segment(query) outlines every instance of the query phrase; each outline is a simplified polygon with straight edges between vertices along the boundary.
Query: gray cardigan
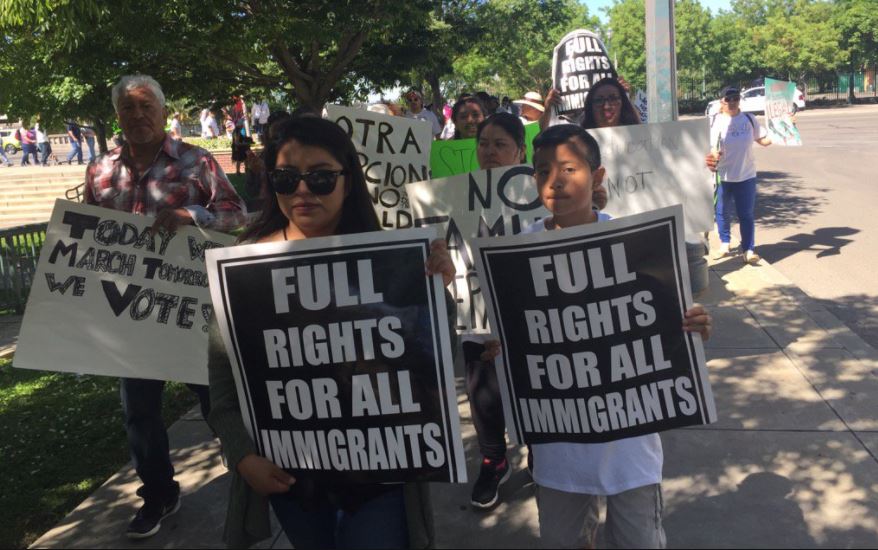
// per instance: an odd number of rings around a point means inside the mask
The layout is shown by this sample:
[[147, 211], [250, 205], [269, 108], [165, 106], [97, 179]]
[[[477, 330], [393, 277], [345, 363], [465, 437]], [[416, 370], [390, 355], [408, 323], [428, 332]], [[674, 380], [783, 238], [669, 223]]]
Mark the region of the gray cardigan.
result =
[[[231, 365], [223, 343], [216, 318], [210, 322], [208, 364], [211, 410], [208, 422], [220, 438], [231, 476], [231, 485], [223, 541], [231, 548], [248, 547], [271, 536], [268, 499], [254, 492], [242, 477], [237, 473], [236, 466], [247, 454], [256, 453], [256, 448], [243, 422]], [[432, 548], [435, 540], [432, 507], [429, 495], [429, 485], [425, 483], [407, 483], [404, 487], [405, 502], [410, 546], [417, 549]], [[456, 305], [446, 291], [449, 317], [449, 328], [452, 340], [452, 350], [456, 350], [456, 335], [454, 328]]]

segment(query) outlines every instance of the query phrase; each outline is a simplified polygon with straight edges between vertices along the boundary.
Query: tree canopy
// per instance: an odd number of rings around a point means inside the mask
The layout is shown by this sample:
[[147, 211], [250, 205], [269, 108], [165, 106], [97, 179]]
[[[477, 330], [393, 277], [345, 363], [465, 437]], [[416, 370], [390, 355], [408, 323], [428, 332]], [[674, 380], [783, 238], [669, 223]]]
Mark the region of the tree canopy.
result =
[[[233, 94], [272, 98], [280, 102], [321, 108], [326, 102], [363, 100], [368, 93], [400, 86], [422, 87], [437, 104], [464, 91], [484, 90], [499, 95], [517, 96], [531, 90], [545, 93], [551, 84], [551, 50], [564, 34], [577, 28], [591, 29], [603, 36], [620, 73], [636, 88], [646, 88], [644, 0], [617, 0], [603, 13], [605, 24], [581, 2], [574, 0], [239, 0], [4, 0], [0, 5], [0, 110], [13, 118], [38, 118], [48, 126], [72, 118], [92, 121], [101, 129], [114, 118], [109, 88], [123, 74], [142, 73], [153, 75], [162, 85], [169, 100], [195, 108], [226, 103]], [[828, 71], [850, 72], [874, 66], [878, 58], [878, 0], [733, 0], [730, 9], [711, 14], [698, 0], [676, 0], [677, 62], [680, 79], [709, 81], [711, 87], [767, 75], [795, 80]]]

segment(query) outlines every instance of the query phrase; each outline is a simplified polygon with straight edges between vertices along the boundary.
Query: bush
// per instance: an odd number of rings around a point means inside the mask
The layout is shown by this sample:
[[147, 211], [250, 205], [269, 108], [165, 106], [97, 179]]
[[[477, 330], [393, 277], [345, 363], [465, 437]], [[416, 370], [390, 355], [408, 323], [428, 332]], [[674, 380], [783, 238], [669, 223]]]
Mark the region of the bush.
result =
[[223, 136], [216, 138], [199, 138], [201, 137], [184, 138], [185, 142], [205, 149], [211, 151], [231, 150], [232, 144], [231, 138]]
[[678, 103], [678, 110], [680, 114], [703, 114], [705, 111], [710, 100], [706, 99], [681, 99]]

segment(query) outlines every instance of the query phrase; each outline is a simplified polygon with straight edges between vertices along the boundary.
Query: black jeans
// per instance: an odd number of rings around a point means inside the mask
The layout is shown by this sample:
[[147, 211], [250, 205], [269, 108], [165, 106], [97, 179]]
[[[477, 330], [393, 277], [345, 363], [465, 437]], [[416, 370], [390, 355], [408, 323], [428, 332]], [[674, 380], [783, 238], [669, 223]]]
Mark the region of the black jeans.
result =
[[[169, 499], [177, 490], [177, 485], [174, 479], [174, 469], [170, 461], [168, 436], [161, 412], [164, 381], [140, 379], [122, 378], [120, 388], [126, 430], [132, 459], [137, 473], [143, 484], [137, 493], [145, 500], [163, 502]], [[188, 384], [187, 386], [200, 398], [202, 416], [207, 420], [210, 409], [209, 386]]]
[[485, 348], [482, 344], [464, 341], [463, 346], [465, 365], [465, 377], [471, 413], [479, 444], [481, 455], [494, 461], [502, 460], [506, 457], [507, 446], [505, 434], [505, 421], [501, 396], [494, 363], [482, 361], [479, 357]]

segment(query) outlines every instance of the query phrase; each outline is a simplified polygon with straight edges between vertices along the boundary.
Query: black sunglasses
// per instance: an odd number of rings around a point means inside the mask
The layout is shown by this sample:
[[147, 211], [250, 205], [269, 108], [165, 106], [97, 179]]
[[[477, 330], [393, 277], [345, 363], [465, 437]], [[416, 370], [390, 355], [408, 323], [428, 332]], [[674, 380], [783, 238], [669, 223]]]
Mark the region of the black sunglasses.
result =
[[285, 195], [294, 194], [300, 181], [304, 180], [309, 191], [315, 195], [327, 195], [333, 192], [337, 182], [338, 176], [347, 174], [345, 170], [318, 170], [302, 173], [297, 170], [289, 168], [277, 168], [269, 173], [269, 180], [275, 193]]
[[729, 95], [725, 96], [725, 98], [727, 102], [741, 101], [741, 95]]

